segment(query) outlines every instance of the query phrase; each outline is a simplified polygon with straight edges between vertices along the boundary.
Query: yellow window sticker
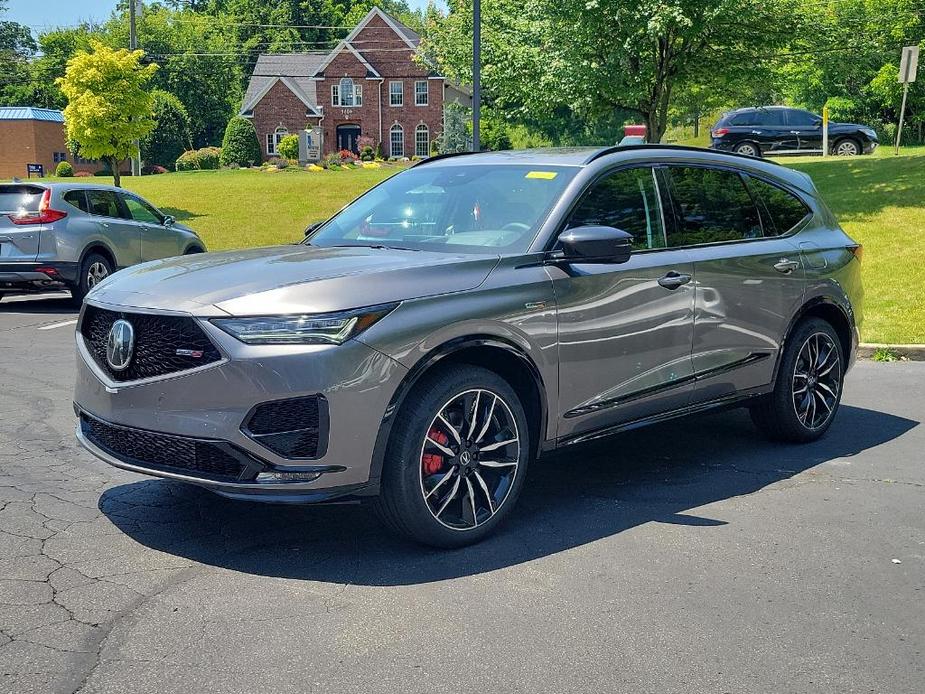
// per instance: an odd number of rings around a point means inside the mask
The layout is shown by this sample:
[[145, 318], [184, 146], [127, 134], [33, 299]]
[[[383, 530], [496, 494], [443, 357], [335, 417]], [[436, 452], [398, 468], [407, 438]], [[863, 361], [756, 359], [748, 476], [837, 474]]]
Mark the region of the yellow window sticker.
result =
[[557, 172], [551, 171], [529, 171], [525, 177], [529, 179], [538, 179], [551, 180], [557, 177]]

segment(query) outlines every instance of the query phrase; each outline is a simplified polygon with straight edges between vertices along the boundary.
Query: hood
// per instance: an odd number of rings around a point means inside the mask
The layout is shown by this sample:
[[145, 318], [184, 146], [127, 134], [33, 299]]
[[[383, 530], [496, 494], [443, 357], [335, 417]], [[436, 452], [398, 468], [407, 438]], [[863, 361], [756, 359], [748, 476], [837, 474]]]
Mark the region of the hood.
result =
[[303, 245], [294, 245], [182, 256], [143, 264], [115, 273], [87, 295], [91, 301], [130, 307], [186, 311], [203, 315], [223, 312], [239, 316], [311, 312], [328, 312], [471, 289], [481, 284], [498, 261], [496, 256], [476, 256], [445, 253], [357, 247], [322, 248]]

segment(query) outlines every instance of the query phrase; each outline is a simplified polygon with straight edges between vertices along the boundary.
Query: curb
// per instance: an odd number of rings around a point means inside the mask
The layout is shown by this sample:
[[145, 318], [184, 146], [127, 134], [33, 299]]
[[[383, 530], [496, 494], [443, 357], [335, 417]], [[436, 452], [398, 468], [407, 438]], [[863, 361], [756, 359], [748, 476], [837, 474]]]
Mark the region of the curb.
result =
[[882, 349], [889, 350], [901, 358], [914, 361], [925, 361], [925, 345], [921, 344], [899, 344], [859, 343], [857, 357], [870, 359], [877, 349]]

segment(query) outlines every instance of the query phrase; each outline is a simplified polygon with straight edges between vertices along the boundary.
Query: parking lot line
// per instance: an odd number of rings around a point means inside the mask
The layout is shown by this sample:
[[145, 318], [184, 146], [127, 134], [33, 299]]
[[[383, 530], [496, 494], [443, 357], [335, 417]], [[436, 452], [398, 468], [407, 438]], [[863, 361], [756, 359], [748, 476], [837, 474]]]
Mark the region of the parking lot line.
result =
[[59, 328], [77, 324], [77, 319], [73, 319], [71, 320], [65, 321], [58, 323], [42, 326], [37, 329], [39, 330], [47, 330]]

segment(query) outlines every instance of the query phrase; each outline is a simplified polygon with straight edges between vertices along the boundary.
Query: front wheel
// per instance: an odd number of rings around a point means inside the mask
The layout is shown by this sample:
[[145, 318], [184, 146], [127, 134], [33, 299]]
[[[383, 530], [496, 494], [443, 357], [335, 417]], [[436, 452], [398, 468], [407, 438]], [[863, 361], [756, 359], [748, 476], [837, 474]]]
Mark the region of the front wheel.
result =
[[848, 139], [837, 142], [834, 149], [834, 153], [838, 156], [857, 156], [861, 154], [861, 149], [859, 145], [855, 140]]
[[522, 488], [531, 450], [529, 428], [521, 401], [511, 386], [494, 372], [476, 366], [456, 365], [425, 377], [409, 395], [391, 434], [383, 469], [380, 495], [375, 502], [375, 509], [392, 529], [421, 543], [439, 547], [459, 547], [477, 542], [493, 532], [510, 512]]
[[791, 442], [808, 442], [820, 438], [831, 425], [840, 404], [844, 374], [844, 356], [839, 338], [830, 324], [820, 318], [812, 318], [801, 323], [788, 340], [780, 363], [774, 391], [750, 408], [751, 417], [756, 426], [771, 439]]

